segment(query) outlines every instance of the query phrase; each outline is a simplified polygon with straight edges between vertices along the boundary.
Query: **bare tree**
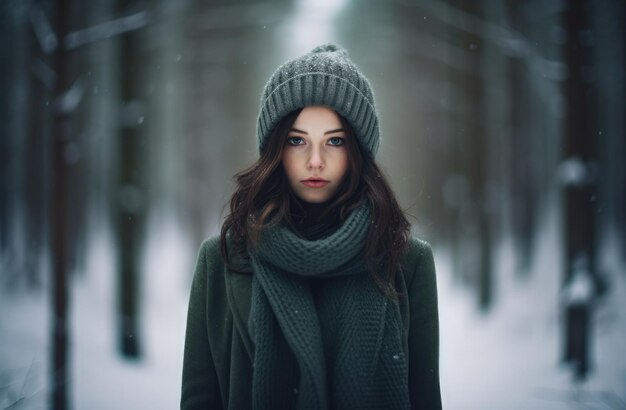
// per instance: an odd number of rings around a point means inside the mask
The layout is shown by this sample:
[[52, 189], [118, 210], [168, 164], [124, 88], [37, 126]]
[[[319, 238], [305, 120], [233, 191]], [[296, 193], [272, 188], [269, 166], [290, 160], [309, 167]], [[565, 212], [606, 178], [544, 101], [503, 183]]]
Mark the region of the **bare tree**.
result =
[[[120, 93], [122, 101], [120, 112], [120, 127], [118, 144], [119, 168], [117, 199], [117, 213], [118, 279], [119, 349], [124, 357], [135, 358], [141, 356], [139, 324], [140, 253], [144, 235], [145, 216], [147, 208], [145, 186], [146, 182], [145, 163], [147, 147], [141, 125], [144, 121], [145, 104], [141, 94], [142, 45], [140, 31], [131, 31], [121, 35], [120, 82]], [[119, 7], [121, 13], [128, 13], [131, 9], [133, 2], [126, 0], [120, 0]]]
[[71, 83], [69, 73], [67, 51], [59, 45], [59, 39], [63, 39], [68, 31], [68, 18], [71, 6], [69, 1], [57, 0], [54, 9], [55, 14], [54, 21], [55, 30], [50, 36], [56, 35], [56, 40], [51, 36], [49, 42], [55, 42], [54, 67], [56, 74], [56, 81], [54, 89], [55, 101], [54, 110], [52, 156], [52, 177], [51, 224], [50, 235], [53, 279], [52, 284], [53, 317], [52, 322], [52, 361], [51, 396], [52, 408], [56, 410], [69, 408], [68, 387], [69, 374], [68, 357], [69, 336], [68, 315], [69, 298], [68, 273], [68, 245], [66, 233], [67, 220], [66, 216], [68, 167], [65, 161], [65, 154], [70, 128], [70, 108], [69, 104]]

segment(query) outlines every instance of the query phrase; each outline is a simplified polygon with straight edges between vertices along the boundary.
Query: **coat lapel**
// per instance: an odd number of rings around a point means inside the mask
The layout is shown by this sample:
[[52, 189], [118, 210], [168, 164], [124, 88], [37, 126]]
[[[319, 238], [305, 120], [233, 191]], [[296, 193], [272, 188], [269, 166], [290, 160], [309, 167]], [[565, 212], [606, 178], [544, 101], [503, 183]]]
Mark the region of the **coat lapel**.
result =
[[251, 286], [252, 274], [245, 274], [233, 272], [225, 268], [225, 276], [227, 297], [234, 319], [235, 325], [240, 335], [247, 352], [252, 361], [254, 349], [253, 344], [248, 329], [248, 320], [251, 302]]

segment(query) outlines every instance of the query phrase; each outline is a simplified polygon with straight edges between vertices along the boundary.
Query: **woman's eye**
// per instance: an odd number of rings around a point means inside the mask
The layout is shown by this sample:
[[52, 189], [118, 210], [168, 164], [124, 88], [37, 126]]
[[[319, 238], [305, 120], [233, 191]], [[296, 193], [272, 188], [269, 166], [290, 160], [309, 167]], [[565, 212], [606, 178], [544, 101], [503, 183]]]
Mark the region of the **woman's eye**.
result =
[[302, 137], [289, 137], [287, 140], [287, 142], [291, 145], [302, 145], [303, 143], [304, 142]]
[[329, 139], [329, 143], [330, 145], [339, 146], [344, 144], [344, 139], [340, 137], [334, 137]]

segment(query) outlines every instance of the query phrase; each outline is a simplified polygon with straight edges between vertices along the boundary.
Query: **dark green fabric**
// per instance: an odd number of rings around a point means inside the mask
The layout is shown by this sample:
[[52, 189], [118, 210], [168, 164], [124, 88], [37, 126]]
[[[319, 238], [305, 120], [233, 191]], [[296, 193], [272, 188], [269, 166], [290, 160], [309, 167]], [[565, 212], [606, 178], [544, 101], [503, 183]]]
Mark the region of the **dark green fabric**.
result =
[[[200, 249], [192, 284], [187, 321], [182, 382], [181, 409], [250, 409], [252, 401], [252, 360], [254, 349], [247, 326], [250, 312], [252, 275], [232, 272], [226, 269], [220, 255], [219, 237], [215, 237], [206, 241]], [[426, 242], [412, 238], [408, 252], [402, 258], [402, 270], [397, 279], [397, 289], [407, 297], [400, 299], [399, 309], [401, 317], [403, 350], [408, 357], [408, 383], [411, 407], [415, 409], [432, 409], [441, 408], [438, 359], [439, 347], [436, 278], [431, 249]], [[295, 375], [276, 375], [282, 384], [285, 380], [294, 380]], [[317, 279], [324, 282], [332, 279]]]
[[[408, 359], [403, 352], [399, 308], [382, 294], [365, 268], [362, 254], [370, 221], [369, 208], [365, 205], [354, 210], [343, 224], [332, 234], [313, 241], [299, 237], [286, 227], [273, 228], [262, 235], [258, 252], [251, 253], [251, 262], [254, 270], [251, 313], [249, 327], [255, 344], [253, 386], [253, 409], [274, 409], [278, 398], [296, 394], [295, 408], [300, 409], [328, 409], [331, 402], [334, 409], [408, 409]], [[291, 360], [280, 360], [287, 353], [294, 353], [299, 370], [297, 384], [279, 385], [273, 380], [275, 374], [293, 373]], [[315, 303], [309, 284], [309, 277], [332, 277], [332, 286], [322, 287]], [[286, 339], [289, 350], [283, 348]]]

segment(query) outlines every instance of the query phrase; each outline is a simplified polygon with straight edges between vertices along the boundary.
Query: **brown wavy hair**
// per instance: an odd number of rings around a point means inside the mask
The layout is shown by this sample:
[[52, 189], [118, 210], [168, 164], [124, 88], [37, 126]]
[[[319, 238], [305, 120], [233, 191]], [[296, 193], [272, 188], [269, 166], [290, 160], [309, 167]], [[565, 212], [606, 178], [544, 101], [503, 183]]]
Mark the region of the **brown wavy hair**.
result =
[[[343, 223], [352, 211], [368, 200], [373, 221], [368, 230], [364, 252], [366, 266], [376, 283], [386, 296], [396, 299], [398, 295], [394, 287], [396, 271], [402, 255], [407, 251], [410, 234], [410, 225], [399, 205], [386, 179], [372, 158], [363, 154], [350, 124], [340, 115], [341, 123], [345, 131], [349, 165], [347, 173], [337, 193], [319, 217], [318, 222], [336, 218], [335, 223]], [[228, 268], [237, 272], [247, 272], [248, 248], [257, 246], [260, 233], [266, 228], [284, 224], [298, 234], [290, 209], [297, 200], [290, 187], [282, 165], [282, 153], [292, 126], [302, 109], [298, 109], [283, 117], [273, 130], [266, 145], [259, 158], [253, 165], [235, 175], [237, 187], [230, 200], [230, 212], [225, 219], [221, 231], [221, 255]], [[227, 234], [233, 249], [228, 250]], [[236, 254], [239, 263], [233, 262]]]

